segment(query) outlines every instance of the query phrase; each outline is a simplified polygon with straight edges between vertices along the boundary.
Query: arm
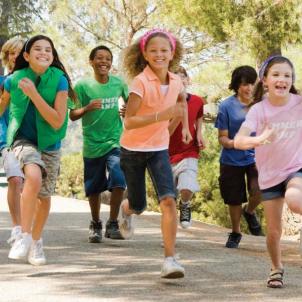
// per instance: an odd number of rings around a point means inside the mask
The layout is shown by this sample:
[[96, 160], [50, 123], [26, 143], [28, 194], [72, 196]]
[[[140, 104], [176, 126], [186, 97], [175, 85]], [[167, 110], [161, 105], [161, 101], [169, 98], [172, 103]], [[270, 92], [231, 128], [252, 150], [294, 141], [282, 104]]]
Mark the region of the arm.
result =
[[10, 100], [10, 93], [8, 93], [5, 89], [1, 95], [0, 100], [0, 116], [2, 116], [9, 104]]
[[178, 126], [182, 119], [179, 117], [175, 118], [174, 118], [170, 121], [168, 129], [169, 131], [170, 136], [172, 135]]
[[218, 140], [219, 142], [224, 148], [229, 149], [233, 149], [234, 147], [234, 140], [229, 138], [228, 135], [228, 130], [224, 130], [218, 129]]
[[201, 117], [197, 119], [196, 128], [197, 137], [197, 141], [198, 145], [201, 150], [205, 148], [206, 145], [204, 140], [203, 137], [202, 132], [202, 128], [203, 122], [202, 124], [203, 118]]
[[63, 125], [65, 118], [67, 110], [67, 103], [68, 91], [59, 91], [56, 96], [54, 104], [54, 107], [49, 106], [41, 96], [38, 92], [34, 84], [30, 79], [24, 78], [19, 82], [19, 86], [23, 93], [29, 97], [39, 112], [46, 121], [55, 129], [59, 129]]
[[125, 129], [129, 130], [131, 129], [140, 128], [157, 122], [169, 120], [174, 117], [179, 117], [183, 116], [184, 109], [182, 104], [178, 103], [175, 105], [169, 107], [165, 110], [147, 115], [141, 116], [137, 116], [136, 114], [141, 105], [142, 99], [140, 96], [134, 93], [131, 93], [128, 100], [124, 122]]
[[102, 105], [102, 100], [100, 99], [96, 100], [94, 100], [87, 105], [83, 107], [76, 109], [74, 109], [70, 110], [69, 118], [73, 121], [77, 120], [83, 117], [86, 113], [94, 110], [101, 109]]
[[182, 117], [182, 126], [183, 124], [182, 133], [182, 141], [186, 144], [188, 144], [192, 139], [192, 137], [189, 129], [188, 116], [188, 108], [186, 100], [186, 94], [184, 91], [180, 93], [177, 100], [177, 103], [182, 104], [182, 105], [184, 108], [184, 113]]
[[268, 126], [266, 126], [264, 130], [260, 135], [252, 137], [250, 136], [251, 132], [250, 128], [245, 127], [241, 127], [234, 139], [234, 148], [244, 150], [252, 149], [261, 145], [272, 143], [269, 139], [273, 136], [274, 132], [274, 129]]

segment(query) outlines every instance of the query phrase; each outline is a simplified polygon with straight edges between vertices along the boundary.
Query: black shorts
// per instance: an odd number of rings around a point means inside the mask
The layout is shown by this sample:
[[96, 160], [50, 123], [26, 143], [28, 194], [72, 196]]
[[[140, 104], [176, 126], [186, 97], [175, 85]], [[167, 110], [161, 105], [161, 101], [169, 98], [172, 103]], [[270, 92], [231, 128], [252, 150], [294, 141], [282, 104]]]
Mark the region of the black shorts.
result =
[[223, 199], [225, 204], [232, 205], [240, 205], [248, 201], [247, 194], [247, 190], [250, 197], [257, 195], [259, 195], [260, 191], [258, 183], [258, 173], [255, 163], [247, 166], [235, 166], [220, 164], [220, 170], [219, 183], [221, 195]]

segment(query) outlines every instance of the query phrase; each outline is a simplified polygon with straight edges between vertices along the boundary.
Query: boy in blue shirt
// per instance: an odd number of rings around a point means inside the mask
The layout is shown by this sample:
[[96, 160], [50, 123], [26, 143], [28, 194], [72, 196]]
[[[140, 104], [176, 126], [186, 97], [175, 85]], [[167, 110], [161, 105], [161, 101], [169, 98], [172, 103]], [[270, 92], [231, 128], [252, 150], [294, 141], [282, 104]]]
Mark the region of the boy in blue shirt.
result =
[[[242, 237], [240, 229], [240, 220], [242, 213], [247, 221], [250, 233], [256, 236], [262, 235], [261, 227], [254, 212], [260, 201], [260, 192], [258, 184], [258, 174], [255, 163], [254, 150], [238, 150], [234, 149], [234, 138], [244, 120], [250, 104], [252, 101], [252, 96], [253, 88], [257, 78], [257, 74], [254, 68], [247, 66], [240, 66], [233, 71], [229, 89], [235, 91], [234, 95], [229, 97], [220, 104], [215, 126], [218, 130], [218, 138], [219, 142], [222, 146], [222, 150], [220, 158], [220, 173], [219, 182], [221, 195], [225, 202], [228, 206], [232, 225], [232, 230], [226, 243], [226, 247], [231, 248], [237, 248]], [[242, 208], [242, 204], [248, 201], [248, 203]], [[249, 194], [248, 198], [246, 190]]]

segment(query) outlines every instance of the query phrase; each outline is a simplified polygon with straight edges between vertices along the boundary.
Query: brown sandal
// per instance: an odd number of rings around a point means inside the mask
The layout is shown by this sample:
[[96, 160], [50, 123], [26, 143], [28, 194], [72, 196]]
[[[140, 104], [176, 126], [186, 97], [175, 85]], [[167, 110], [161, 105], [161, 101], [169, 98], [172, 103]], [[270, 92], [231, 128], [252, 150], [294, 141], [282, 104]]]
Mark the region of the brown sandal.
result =
[[274, 269], [276, 270], [271, 270], [269, 277], [267, 281], [267, 287], [272, 288], [282, 288], [283, 286], [283, 279], [284, 269]]

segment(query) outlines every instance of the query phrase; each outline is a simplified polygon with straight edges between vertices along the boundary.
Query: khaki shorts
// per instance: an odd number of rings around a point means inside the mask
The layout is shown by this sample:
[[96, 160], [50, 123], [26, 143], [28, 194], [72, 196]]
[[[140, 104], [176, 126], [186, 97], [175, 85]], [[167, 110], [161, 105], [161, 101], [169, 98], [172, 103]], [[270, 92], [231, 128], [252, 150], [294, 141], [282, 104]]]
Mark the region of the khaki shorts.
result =
[[36, 164], [41, 167], [42, 175], [42, 184], [41, 189], [39, 193], [39, 197], [50, 197], [54, 193], [57, 179], [59, 173], [61, 152], [59, 150], [51, 151], [47, 151], [39, 152], [36, 146], [25, 140], [19, 140], [14, 143], [13, 148], [14, 153], [20, 164], [21, 169], [23, 170], [25, 165], [30, 164]]
[[194, 193], [194, 192], [198, 192], [200, 189], [199, 183], [197, 182], [198, 164], [198, 159], [194, 158], [186, 158], [177, 163], [172, 165], [172, 169], [175, 186], [178, 192], [179, 192], [184, 189], [189, 190]]

